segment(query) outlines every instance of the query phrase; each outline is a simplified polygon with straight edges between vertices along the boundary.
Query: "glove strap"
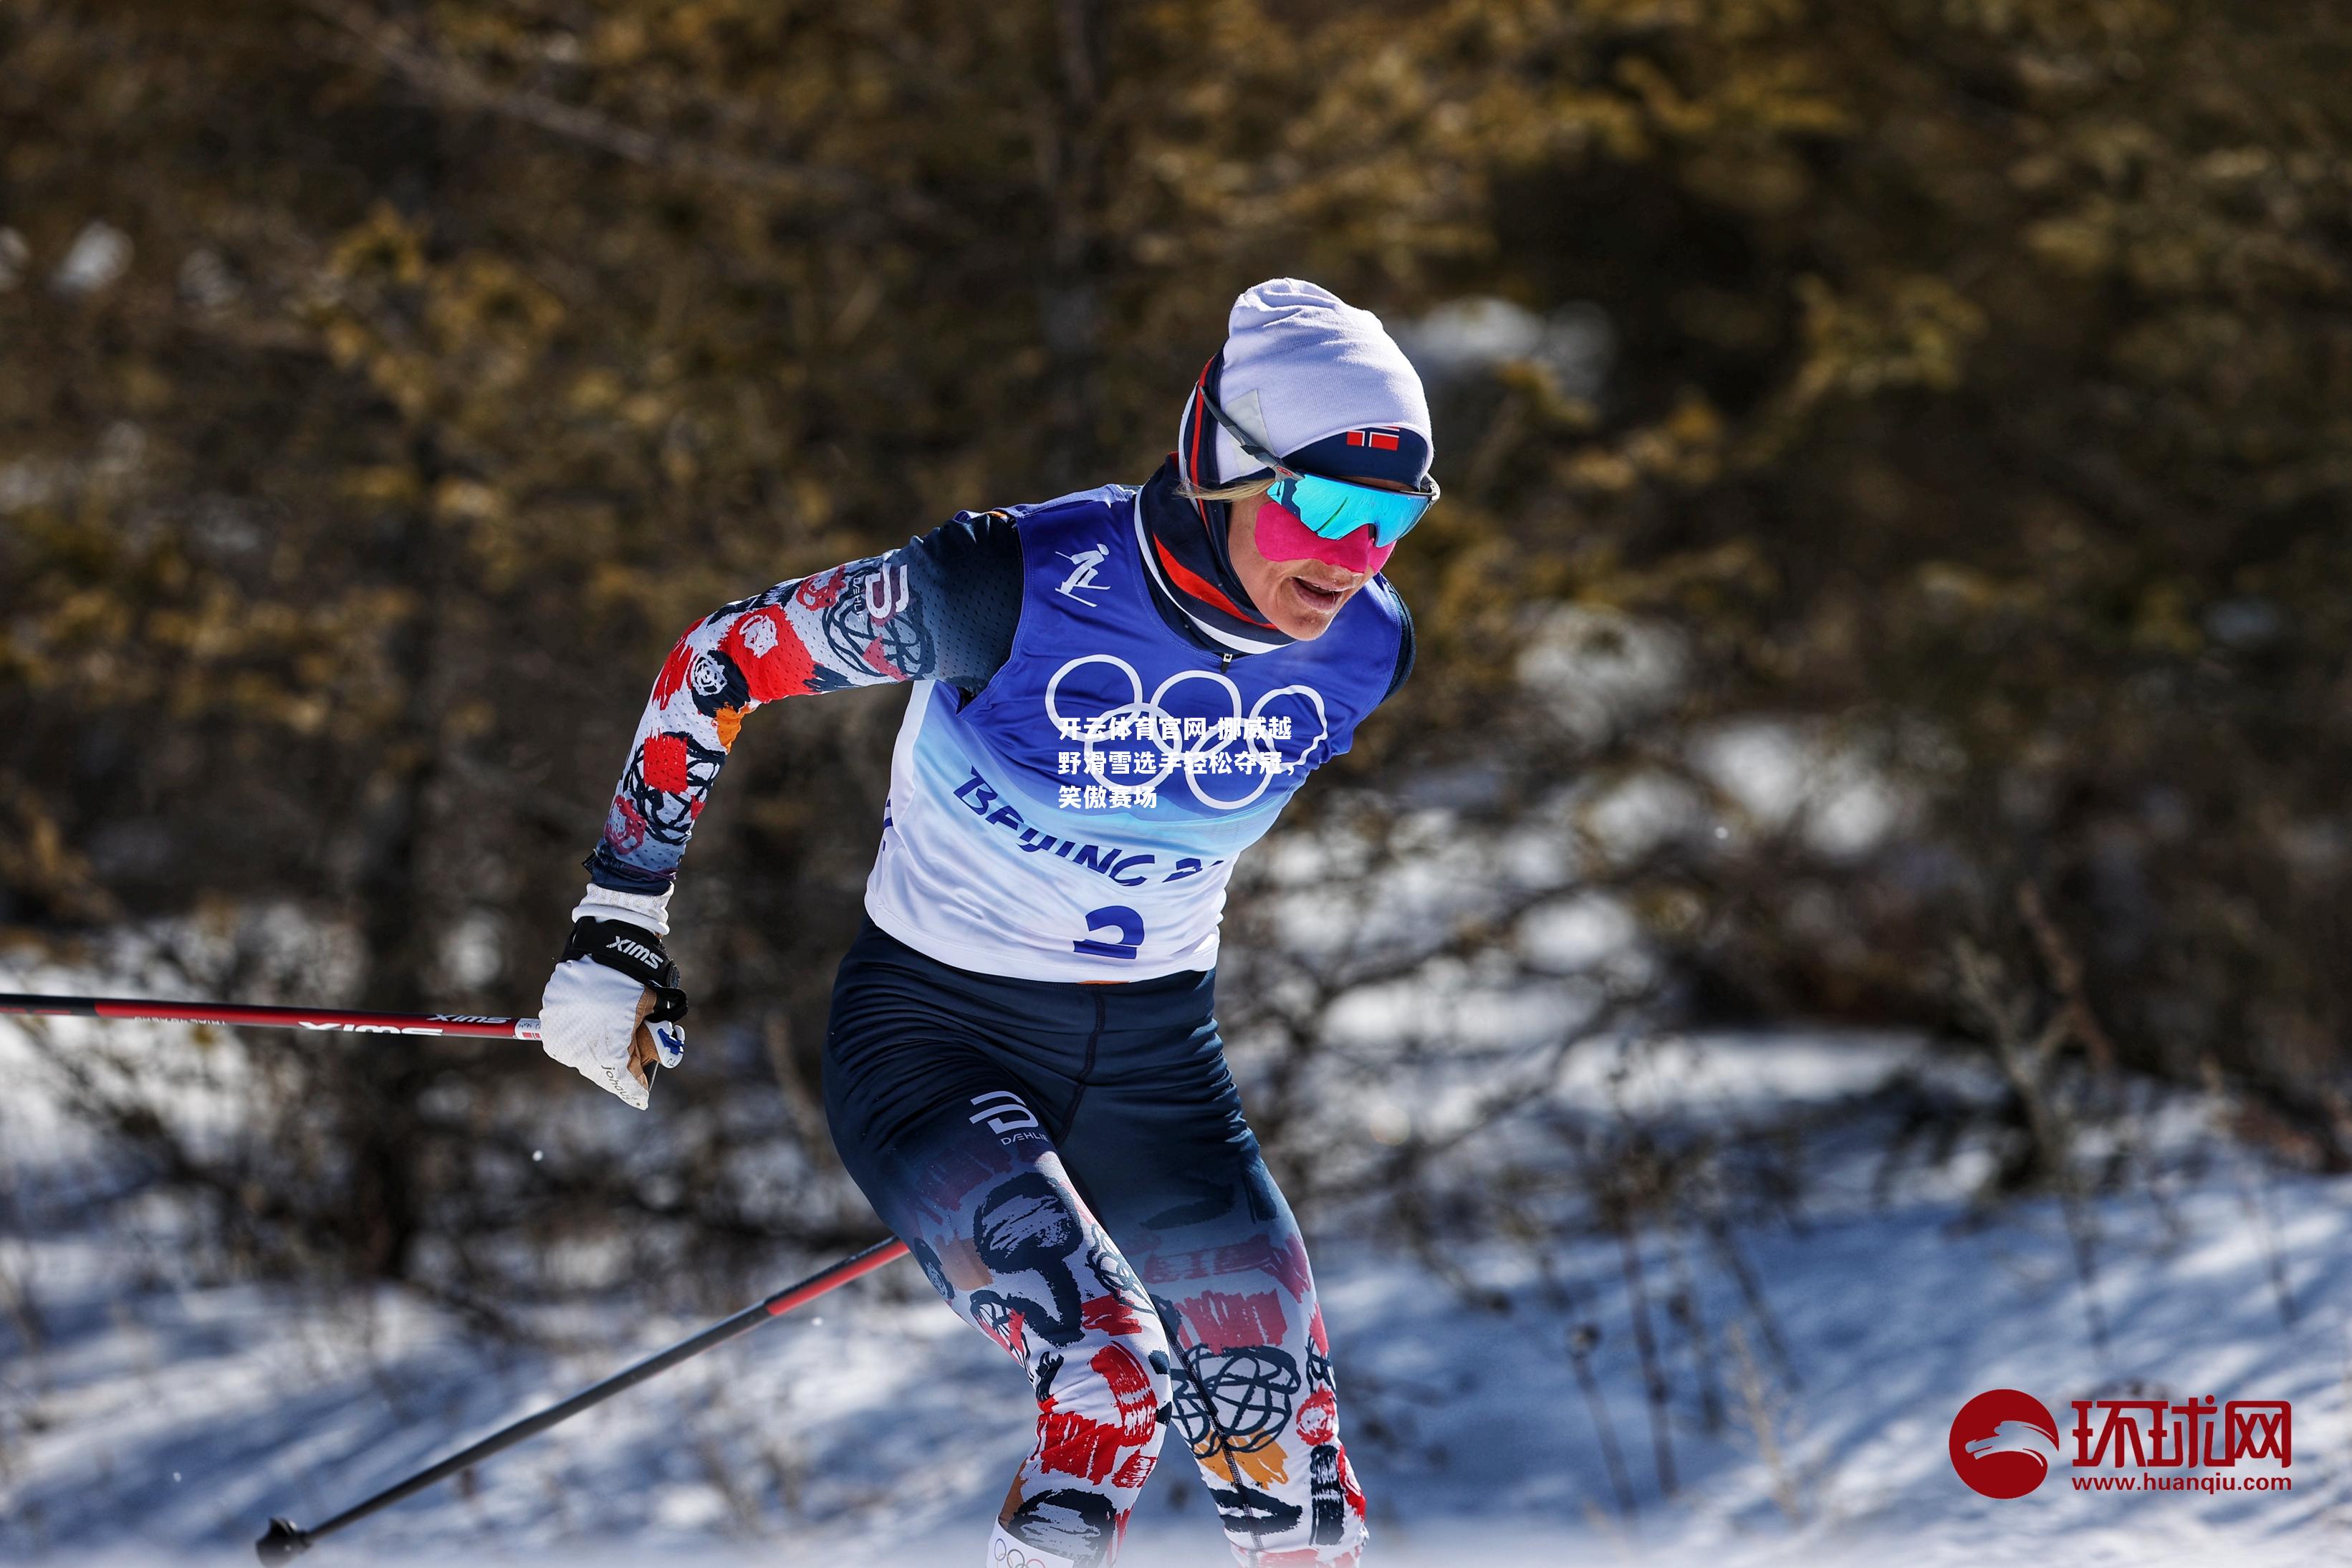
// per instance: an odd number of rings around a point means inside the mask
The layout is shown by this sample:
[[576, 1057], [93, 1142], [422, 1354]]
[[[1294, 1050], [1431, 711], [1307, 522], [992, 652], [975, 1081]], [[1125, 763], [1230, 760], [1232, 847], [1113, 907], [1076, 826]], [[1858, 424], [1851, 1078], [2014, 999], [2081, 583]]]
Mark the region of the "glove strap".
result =
[[661, 938], [643, 926], [624, 921], [582, 918], [574, 924], [562, 955], [565, 961], [584, 957], [633, 977], [656, 994], [658, 1003], [648, 1016], [650, 1021], [671, 1021], [684, 1018], [688, 1009], [679, 968], [665, 951]]

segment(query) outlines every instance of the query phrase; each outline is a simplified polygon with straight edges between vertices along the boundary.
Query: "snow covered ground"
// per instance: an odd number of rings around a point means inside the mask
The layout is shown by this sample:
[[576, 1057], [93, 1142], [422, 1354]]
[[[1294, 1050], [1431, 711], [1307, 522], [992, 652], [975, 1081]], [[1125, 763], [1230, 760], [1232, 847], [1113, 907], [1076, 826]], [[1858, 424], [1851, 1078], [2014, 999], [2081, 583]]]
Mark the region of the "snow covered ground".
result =
[[[1915, 1041], [1786, 1034], [1687, 1041], [1627, 1067], [1609, 1045], [1586, 1046], [1568, 1070], [1653, 1106], [1703, 1104], [1746, 1118], [1811, 1108], [1797, 1159], [1807, 1179], [1784, 1217], [1737, 1238], [1765, 1298], [1760, 1316], [1698, 1238], [1651, 1237], [1641, 1260], [1657, 1300], [1687, 1278], [1704, 1337], [1654, 1314], [1672, 1413], [1662, 1446], [1649, 1416], [1619, 1246], [1603, 1237], [1539, 1254], [1494, 1242], [1454, 1248], [1452, 1283], [1380, 1241], [1378, 1218], [1317, 1238], [1318, 1271], [1338, 1354], [1349, 1448], [1373, 1503], [1377, 1561], [1390, 1563], [2318, 1563], [2352, 1553], [2352, 1185], [2277, 1175], [2212, 1131], [2210, 1105], [2176, 1101], [2150, 1113], [2168, 1175], [2085, 1207], [2098, 1265], [2087, 1299], [2063, 1215], [2052, 1200], [1978, 1215], [1967, 1198], [1981, 1171], [1967, 1153], [1874, 1190], [1884, 1141], [1865, 1113], [1822, 1116], [1903, 1071], [1944, 1070]], [[34, 1093], [25, 1036], [0, 1028], [1, 1173], [0, 1563], [243, 1562], [269, 1515], [315, 1521], [458, 1445], [700, 1326], [706, 1315], [671, 1309], [576, 1332], [573, 1350], [524, 1350], [470, 1334], [454, 1316], [394, 1290], [324, 1291], [192, 1280], [168, 1208], [90, 1223], [73, 1186], [96, 1178], [77, 1135]], [[977, 1563], [988, 1518], [1028, 1439], [1031, 1411], [1019, 1374], [898, 1267], [684, 1367], [320, 1547], [311, 1562]], [[2291, 1492], [2128, 1495], [2076, 1492], [2057, 1474], [2030, 1497], [1995, 1501], [1963, 1488], [1946, 1456], [1948, 1424], [1971, 1395], [2002, 1385], [2034, 1393], [2068, 1426], [2067, 1400], [2158, 1392], [2293, 1401]], [[1227, 1562], [1200, 1482], [1172, 1452], [1140, 1505], [1126, 1562], [1150, 1568]], [[1570, 1339], [1580, 1323], [1599, 1331], [1580, 1382]], [[809, 1260], [777, 1259], [777, 1285]]]

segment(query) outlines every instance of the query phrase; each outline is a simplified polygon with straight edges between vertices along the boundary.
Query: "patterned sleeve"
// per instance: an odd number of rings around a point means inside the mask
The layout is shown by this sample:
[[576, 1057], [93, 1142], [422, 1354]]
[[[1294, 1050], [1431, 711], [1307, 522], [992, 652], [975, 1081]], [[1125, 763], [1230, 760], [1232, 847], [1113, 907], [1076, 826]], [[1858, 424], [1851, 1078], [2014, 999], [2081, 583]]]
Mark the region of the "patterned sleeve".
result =
[[1008, 658], [1020, 608], [1021, 568], [1013, 517], [1003, 511], [964, 515], [899, 549], [783, 583], [714, 612], [688, 628], [667, 657], [654, 685], [599, 842], [585, 862], [593, 883], [622, 892], [659, 894], [672, 884], [690, 834], [748, 713], [774, 699], [932, 677], [976, 692]]

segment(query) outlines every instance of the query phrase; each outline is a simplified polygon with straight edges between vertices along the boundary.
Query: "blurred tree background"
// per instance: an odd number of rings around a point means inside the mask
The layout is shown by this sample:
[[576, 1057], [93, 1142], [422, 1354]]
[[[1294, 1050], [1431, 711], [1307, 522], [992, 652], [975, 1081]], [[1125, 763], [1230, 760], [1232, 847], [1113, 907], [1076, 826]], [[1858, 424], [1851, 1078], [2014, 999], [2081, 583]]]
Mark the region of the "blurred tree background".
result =
[[[1460, 824], [1549, 824], [1639, 924], [1681, 1017], [1897, 1022], [1978, 1042], [2016, 1085], [2020, 1182], [2048, 1174], [2036, 1098], [2065, 1064], [2230, 1083], [2296, 1153], [2345, 1167], [2352, 763], [2352, 13], [2318, 0], [1475, 0], [801, 4], [792, 0], [0, 0], [0, 925], [66, 953], [136, 923], [192, 933], [181, 958], [204, 986], [404, 1008], [527, 1011], [553, 955], [645, 689], [677, 629], [719, 602], [985, 507], [1149, 473], [1237, 288], [1283, 272], [1321, 280], [1404, 333], [1433, 383], [1446, 501], [1393, 564], [1422, 634], [1419, 674], [1286, 833], [1359, 808], [1389, 823], [1433, 799]], [[612, 1204], [709, 1254], [862, 1238], [873, 1223], [829, 1168], [814, 1068], [833, 961], [855, 925], [900, 696], [797, 702], [753, 723], [687, 865], [675, 941], [697, 1001], [691, 1070], [663, 1082], [666, 1114], [630, 1124], [530, 1052], [254, 1039], [235, 1046], [249, 1135], [202, 1138], [94, 1070], [80, 1092], [166, 1180], [214, 1194], [225, 1237], [260, 1263], [373, 1271], [486, 1297], [525, 1239]], [[1790, 751], [1832, 787], [1756, 793]], [[1280, 1051], [1263, 1072], [1270, 1138], [1290, 1127]], [[1667, 674], [1629, 696], [1595, 673], [1645, 663]], [[1500, 926], [1432, 935], [1507, 947]]]

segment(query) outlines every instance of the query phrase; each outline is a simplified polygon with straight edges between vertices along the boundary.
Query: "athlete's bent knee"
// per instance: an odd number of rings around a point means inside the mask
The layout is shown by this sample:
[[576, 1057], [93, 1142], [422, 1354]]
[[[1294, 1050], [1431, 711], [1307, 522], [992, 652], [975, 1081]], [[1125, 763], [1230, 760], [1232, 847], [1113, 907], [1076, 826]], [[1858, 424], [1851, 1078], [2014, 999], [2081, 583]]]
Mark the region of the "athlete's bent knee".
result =
[[1040, 1358], [1035, 1386], [1040, 1410], [1037, 1469], [1045, 1474], [1068, 1477], [1123, 1493], [1139, 1490], [1156, 1459], [1162, 1442], [1171, 1391], [1168, 1344], [1158, 1324], [1147, 1317], [1124, 1333], [1088, 1336], [1066, 1353], [1050, 1353]]

